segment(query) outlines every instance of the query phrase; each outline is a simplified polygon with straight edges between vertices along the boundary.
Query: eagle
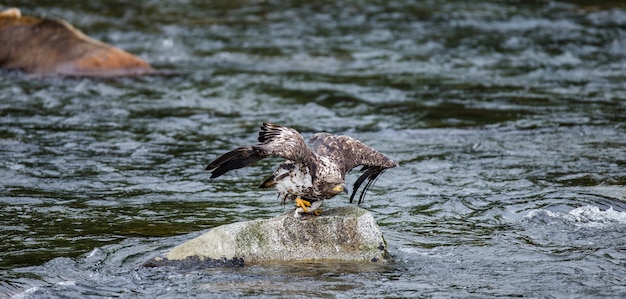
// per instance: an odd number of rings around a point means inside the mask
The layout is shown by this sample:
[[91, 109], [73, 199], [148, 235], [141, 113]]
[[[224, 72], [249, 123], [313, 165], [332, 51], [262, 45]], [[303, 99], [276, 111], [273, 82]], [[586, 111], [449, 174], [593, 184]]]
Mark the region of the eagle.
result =
[[381, 174], [390, 168], [396, 167], [398, 163], [354, 138], [343, 135], [335, 135], [328, 133], [315, 133], [309, 140], [310, 147], [306, 144], [302, 135], [294, 129], [271, 123], [263, 123], [258, 134], [258, 144], [250, 146], [239, 147], [222, 155], [209, 164], [205, 170], [211, 170], [211, 179], [219, 177], [229, 171], [248, 166], [262, 159], [275, 156], [285, 159], [272, 174], [261, 183], [260, 188], [275, 188], [283, 202], [290, 201], [295, 201], [296, 210], [294, 216], [300, 217], [304, 214], [312, 214], [319, 215], [322, 202], [343, 192], [348, 193], [345, 184], [345, 175], [357, 166], [362, 166], [362, 173], [355, 182], [349, 202], [352, 203], [360, 187], [364, 186], [358, 198], [358, 205], [362, 202], [366, 193]]

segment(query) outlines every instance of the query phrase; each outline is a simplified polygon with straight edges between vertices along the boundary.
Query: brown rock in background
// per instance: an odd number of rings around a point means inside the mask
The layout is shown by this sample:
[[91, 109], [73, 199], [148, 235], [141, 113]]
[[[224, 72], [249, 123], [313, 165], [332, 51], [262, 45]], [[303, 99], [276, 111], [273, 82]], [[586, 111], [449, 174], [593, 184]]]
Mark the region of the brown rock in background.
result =
[[83, 76], [126, 76], [150, 74], [156, 72], [147, 62], [123, 50], [93, 39], [85, 35], [80, 31], [64, 21], [22, 16], [18, 9], [13, 8], [0, 13], [0, 68], [8, 70], [19, 70], [30, 74], [43, 76], [52, 75]]

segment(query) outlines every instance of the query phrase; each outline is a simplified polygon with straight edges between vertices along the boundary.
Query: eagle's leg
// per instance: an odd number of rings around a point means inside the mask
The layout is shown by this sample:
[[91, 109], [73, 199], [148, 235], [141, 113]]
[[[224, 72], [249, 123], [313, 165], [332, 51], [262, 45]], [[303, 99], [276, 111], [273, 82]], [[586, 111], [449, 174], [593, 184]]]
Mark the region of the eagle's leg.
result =
[[311, 207], [309, 208], [315, 216], [320, 216], [322, 212], [322, 209], [320, 208], [323, 202], [323, 200], [318, 200], [320, 201], [313, 202]]
[[295, 198], [296, 204], [296, 209], [298, 208], [302, 208], [303, 212], [308, 212], [308, 208], [306, 208], [311, 206], [311, 204], [310, 202], [303, 199], [298, 196], [298, 197]]

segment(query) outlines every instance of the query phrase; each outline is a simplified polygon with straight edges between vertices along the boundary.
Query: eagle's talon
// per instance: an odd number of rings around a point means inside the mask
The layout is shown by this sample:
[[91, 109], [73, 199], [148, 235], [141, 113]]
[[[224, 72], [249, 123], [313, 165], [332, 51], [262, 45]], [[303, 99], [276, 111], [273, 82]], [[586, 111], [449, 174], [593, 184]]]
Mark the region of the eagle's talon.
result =
[[320, 216], [322, 212], [322, 209], [318, 209], [314, 211], [313, 210], [313, 214], [316, 216]]
[[299, 197], [296, 197], [295, 202], [296, 200], [296, 208], [301, 208], [305, 214], [306, 213], [308, 212], [307, 206], [308, 207], [312, 206], [310, 205], [312, 204], [308, 201], [304, 200]]

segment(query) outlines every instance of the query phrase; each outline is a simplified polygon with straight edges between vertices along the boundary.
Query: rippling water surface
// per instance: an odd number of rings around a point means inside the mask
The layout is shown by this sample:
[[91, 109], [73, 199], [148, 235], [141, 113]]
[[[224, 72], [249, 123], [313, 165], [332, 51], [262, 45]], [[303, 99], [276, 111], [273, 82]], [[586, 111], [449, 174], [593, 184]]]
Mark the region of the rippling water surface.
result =
[[[294, 297], [470, 297], [493, 296], [564, 297], [625, 297], [626, 289], [626, 7], [619, 2], [577, 1], [485, 1], [469, 4], [464, 1], [363, 1], [193, 1], [99, 2], [15, 1], [24, 14], [63, 18], [90, 35], [133, 52], [160, 69], [182, 72], [175, 76], [105, 80], [73, 78], [32, 79], [16, 73], [2, 74], [0, 81], [0, 230], [4, 238], [0, 246], [0, 297], [17, 294], [21, 298], [78, 297]], [[255, 142], [257, 126], [266, 120], [294, 127], [307, 136], [319, 130], [351, 135], [398, 160], [401, 166], [384, 173], [361, 206], [374, 213], [396, 262], [384, 266], [329, 264], [254, 266], [185, 271], [168, 268], [143, 268], [141, 263], [212, 227], [230, 222], [273, 217], [285, 211], [272, 192], [254, 189], [279, 160], [266, 161], [211, 182], [203, 167], [220, 153], [238, 146]], [[347, 198], [341, 196], [325, 204], [329, 206], [347, 205]]]

